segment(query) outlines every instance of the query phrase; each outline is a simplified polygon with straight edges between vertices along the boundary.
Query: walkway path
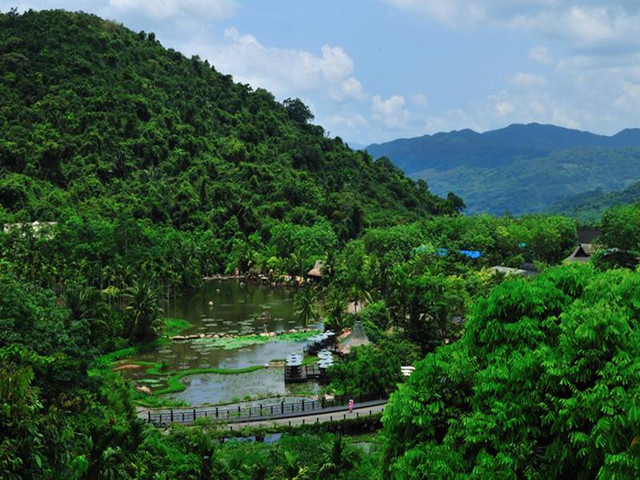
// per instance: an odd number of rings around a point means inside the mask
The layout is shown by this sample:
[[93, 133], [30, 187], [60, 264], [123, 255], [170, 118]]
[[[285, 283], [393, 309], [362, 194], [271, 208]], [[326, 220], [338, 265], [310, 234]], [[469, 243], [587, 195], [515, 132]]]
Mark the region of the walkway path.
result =
[[350, 414], [347, 410], [329, 413], [319, 413], [287, 418], [275, 418], [262, 420], [230, 423], [226, 424], [220, 426], [219, 430], [234, 430], [246, 427], [255, 427], [277, 425], [283, 425], [296, 426], [308, 424], [329, 422], [346, 420], [374, 415], [383, 412], [386, 403], [377, 405], [365, 406], [358, 408], [354, 408]]
[[255, 407], [236, 410], [232, 408], [219, 409], [214, 407], [179, 409], [145, 410], [139, 412], [140, 418], [158, 426], [163, 426], [175, 423], [189, 425], [193, 424], [195, 419], [208, 417], [223, 424], [232, 424], [238, 428], [244, 425], [270, 425], [274, 423], [297, 425], [301, 424], [341, 420], [367, 415], [372, 415], [382, 412], [388, 400], [374, 400], [365, 402], [357, 402], [353, 412], [349, 413], [347, 405], [316, 401], [312, 402], [303, 402], [287, 403], [259, 408]]

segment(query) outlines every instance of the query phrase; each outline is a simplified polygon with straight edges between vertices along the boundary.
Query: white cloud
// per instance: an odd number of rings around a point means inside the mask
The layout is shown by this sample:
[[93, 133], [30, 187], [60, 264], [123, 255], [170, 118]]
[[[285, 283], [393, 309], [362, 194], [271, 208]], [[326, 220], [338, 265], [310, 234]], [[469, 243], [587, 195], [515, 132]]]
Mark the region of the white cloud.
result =
[[119, 0], [109, 0], [109, 6], [116, 10], [139, 13], [157, 20], [173, 18], [181, 14], [184, 14], [205, 20], [220, 19], [225, 19], [235, 15], [239, 7], [238, 3], [234, 0]]
[[632, 110], [636, 112], [639, 105], [640, 107], [640, 84], [624, 81], [622, 88], [622, 92], [620, 96], [615, 100], [615, 105], [619, 108]]
[[349, 56], [344, 51], [341, 47], [329, 47], [327, 44], [321, 47], [322, 56], [318, 61], [319, 68], [325, 78], [329, 81], [334, 83], [340, 81], [346, 76], [350, 74], [353, 70], [353, 62]]
[[369, 123], [365, 117], [360, 114], [354, 113], [349, 114], [342, 114], [332, 115], [329, 119], [329, 125], [335, 129], [338, 128], [342, 130], [345, 129], [351, 130], [354, 129], [358, 129], [363, 127], [367, 127]]
[[553, 59], [550, 55], [549, 48], [545, 46], [539, 46], [532, 48], [529, 52], [529, 58], [535, 62], [542, 65], [549, 65], [553, 63]]
[[339, 89], [335, 89], [330, 92], [330, 96], [333, 100], [337, 101], [354, 100], [363, 101], [367, 99], [367, 96], [360, 81], [353, 77], [350, 77], [341, 82]]
[[539, 87], [547, 85], [547, 82], [545, 76], [527, 73], [520, 72], [515, 74], [508, 79], [508, 83], [516, 87], [526, 88], [530, 88]]
[[240, 33], [235, 28], [225, 29], [223, 38], [217, 42], [213, 42], [207, 37], [191, 45], [191, 49], [208, 59], [221, 72], [232, 72], [236, 80], [257, 87], [266, 88], [279, 97], [300, 96], [310, 92], [321, 92], [335, 100], [362, 99], [364, 95], [362, 84], [353, 76], [354, 63], [342, 47], [322, 46], [319, 55], [303, 50], [278, 48], [265, 46], [253, 35]]
[[640, 30], [637, 26], [640, 21], [640, 9], [637, 2], [629, 0], [584, 0], [577, 6], [575, 0], [470, 0], [382, 0], [386, 3], [411, 11], [419, 12], [434, 20], [451, 26], [488, 25], [500, 26], [520, 31], [528, 31], [539, 35], [546, 39], [563, 41], [576, 51], [588, 50], [595, 54], [605, 51], [618, 50], [628, 50], [631, 46], [640, 47]]
[[508, 102], [502, 101], [501, 102], [497, 102], [495, 105], [495, 110], [499, 116], [505, 116], [511, 113], [515, 110], [515, 108], [514, 104]]
[[485, 15], [483, 8], [475, 2], [471, 2], [463, 0], [450, 0], [446, 1], [436, 0], [383, 0], [384, 2], [401, 8], [420, 12], [438, 21], [451, 26], [472, 23], [481, 20]]
[[410, 101], [418, 107], [423, 109], [428, 107], [429, 103], [428, 97], [425, 95], [421, 93], [417, 94], [415, 94], [411, 96]]
[[396, 128], [408, 124], [410, 117], [410, 113], [405, 107], [405, 101], [404, 97], [398, 95], [394, 95], [385, 100], [379, 95], [375, 95], [372, 100], [372, 105], [371, 112], [373, 118], [382, 122], [388, 127]]
[[506, 37], [514, 36], [535, 42], [528, 54], [532, 71], [517, 71], [507, 78], [505, 84], [484, 101], [472, 101], [457, 108], [434, 112], [425, 123], [428, 132], [465, 128], [469, 127], [479, 131], [501, 127], [510, 123], [526, 123], [530, 122], [551, 123], [573, 128], [583, 128], [602, 133], [614, 133], [624, 127], [637, 125], [637, 110], [640, 105], [640, 23], [640, 2], [631, 0], [453, 0], [446, 2], [435, 0], [380, 0], [454, 28], [503, 29]]

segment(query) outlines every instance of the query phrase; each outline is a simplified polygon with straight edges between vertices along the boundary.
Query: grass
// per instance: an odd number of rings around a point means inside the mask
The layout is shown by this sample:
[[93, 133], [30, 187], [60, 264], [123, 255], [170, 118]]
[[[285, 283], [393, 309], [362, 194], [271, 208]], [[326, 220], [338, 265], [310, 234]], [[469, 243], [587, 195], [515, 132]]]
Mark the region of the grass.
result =
[[163, 336], [172, 337], [178, 335], [185, 330], [192, 327], [192, 323], [186, 320], [182, 319], [170, 318], [165, 318], [163, 326]]
[[316, 356], [308, 355], [303, 358], [303, 365], [307, 365], [318, 362], [318, 357]]
[[[150, 342], [142, 343], [137, 345], [124, 348], [102, 355], [97, 358], [96, 362], [101, 365], [110, 364], [121, 359], [131, 357], [139, 353], [140, 351], [149, 350], [159, 346], [165, 346], [171, 343], [170, 339], [165, 337], [175, 336], [184, 330], [191, 327], [192, 323], [182, 319], [167, 318], [163, 320], [163, 332], [165, 336], [156, 339]], [[144, 364], [140, 362], [133, 362], [135, 363]]]
[[287, 333], [271, 337], [281, 341], [290, 342], [295, 342], [307, 340], [307, 339], [320, 333], [319, 331], [312, 331], [308, 332], [303, 332]]
[[221, 348], [227, 350], [235, 349], [266, 342], [271, 339], [268, 337], [257, 335], [248, 335], [248, 336], [214, 338], [202, 338], [193, 340], [194, 343], [201, 345]]
[[[264, 366], [255, 366], [239, 369], [198, 368], [176, 371], [168, 371], [165, 364], [161, 362], [150, 362], [131, 360], [131, 364], [147, 367], [147, 374], [159, 377], [167, 383], [167, 387], [159, 390], [152, 390], [152, 397], [137, 393], [135, 399], [137, 404], [147, 407], [176, 406], [183, 406], [184, 402], [159, 397], [163, 395], [180, 392], [186, 389], [186, 385], [180, 381], [184, 377], [192, 375], [213, 373], [227, 375], [248, 373], [262, 369]], [[98, 365], [109, 366], [114, 362], [134, 356], [143, 351], [172, 343], [170, 338], [191, 327], [191, 323], [182, 319], [168, 318], [163, 320], [163, 336], [153, 341], [121, 349], [101, 356], [97, 361]], [[260, 335], [250, 335], [235, 337], [209, 338], [193, 339], [195, 343], [221, 348], [227, 350], [235, 349], [275, 340], [287, 342], [296, 342], [303, 341], [319, 333], [311, 330], [311, 332], [303, 332], [287, 333], [271, 337]], [[304, 360], [305, 366], [318, 361], [316, 356], [308, 356]]]
[[101, 364], [105, 363], [108, 364], [121, 359], [135, 355], [138, 351], [138, 347], [128, 347], [108, 353], [98, 357], [97, 362]]
[[278, 335], [273, 337], [269, 337], [262, 335], [249, 335], [233, 337], [209, 338], [201, 338], [193, 340], [195, 343], [203, 345], [221, 348], [227, 350], [229, 350], [267, 342], [273, 340], [288, 342], [294, 342], [303, 341], [313, 336], [317, 335], [318, 332], [298, 332], [294, 333], [287, 333]]
[[196, 368], [178, 371], [169, 374], [167, 381], [168, 386], [164, 389], [152, 392], [154, 396], [158, 396], [171, 393], [177, 393], [186, 389], [186, 385], [179, 380], [187, 376], [201, 374], [219, 374], [228, 375], [249, 373], [266, 368], [262, 366], [253, 366], [245, 368], [237, 369], [202, 368]]

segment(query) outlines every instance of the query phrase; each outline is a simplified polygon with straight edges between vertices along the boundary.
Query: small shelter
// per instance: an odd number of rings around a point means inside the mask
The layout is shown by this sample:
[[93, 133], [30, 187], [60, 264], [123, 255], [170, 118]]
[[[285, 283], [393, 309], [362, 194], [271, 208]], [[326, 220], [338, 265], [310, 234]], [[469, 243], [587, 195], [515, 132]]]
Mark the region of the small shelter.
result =
[[598, 239], [602, 236], [602, 230], [598, 228], [590, 227], [578, 227], [577, 232], [578, 244], [594, 244], [598, 243]]
[[583, 263], [588, 262], [595, 251], [594, 245], [592, 244], [580, 243], [574, 250], [570, 256], [565, 259], [566, 262], [579, 262]]
[[303, 368], [303, 356], [299, 354], [293, 354], [289, 355], [286, 359], [286, 363], [285, 367], [284, 374], [285, 383], [292, 382], [303, 382], [307, 380], [306, 376], [306, 372]]
[[313, 268], [307, 273], [307, 277], [319, 280], [321, 279], [323, 275], [322, 273], [325, 266], [325, 262], [321, 260], [316, 260], [316, 261]]
[[59, 222], [43, 222], [35, 221], [31, 223], [7, 223], [3, 225], [3, 229], [4, 233], [8, 234], [13, 230], [19, 230], [27, 228], [31, 229], [36, 237], [49, 239], [53, 238], [53, 229]]
[[531, 276], [536, 274], [537, 272], [532, 271], [522, 268], [515, 268], [504, 266], [494, 266], [489, 269], [492, 273], [497, 274], [502, 274], [506, 276], [511, 276], [513, 275], [523, 277]]
[[339, 343], [338, 347], [338, 351], [343, 354], [349, 354], [352, 348], [371, 344], [369, 340], [367, 335], [360, 320], [356, 320], [350, 334], [348, 334], [346, 338]]
[[415, 371], [415, 367], [413, 366], [401, 366], [401, 372], [404, 377], [408, 377]]

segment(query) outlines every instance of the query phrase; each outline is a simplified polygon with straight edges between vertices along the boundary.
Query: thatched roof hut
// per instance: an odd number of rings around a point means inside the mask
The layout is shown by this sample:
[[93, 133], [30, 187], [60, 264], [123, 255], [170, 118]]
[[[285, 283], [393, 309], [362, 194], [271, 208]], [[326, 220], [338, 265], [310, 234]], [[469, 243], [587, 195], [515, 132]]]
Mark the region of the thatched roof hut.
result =
[[324, 268], [325, 264], [325, 262], [321, 260], [317, 260], [314, 265], [314, 266], [307, 274], [308, 277], [318, 278], [319, 279], [323, 277], [322, 272]]
[[522, 269], [503, 266], [494, 266], [489, 269], [492, 273], [502, 274], [506, 276], [517, 276], [524, 277], [528, 276], [535, 275], [535, 273], [528, 270]]
[[570, 256], [565, 259], [566, 262], [588, 262], [595, 251], [595, 246], [592, 244], [588, 244], [582, 243], [577, 246], [574, 250]]
[[343, 354], [349, 354], [352, 348], [371, 344], [360, 320], [356, 320], [350, 334], [343, 340], [339, 343], [338, 348], [339, 352]]

